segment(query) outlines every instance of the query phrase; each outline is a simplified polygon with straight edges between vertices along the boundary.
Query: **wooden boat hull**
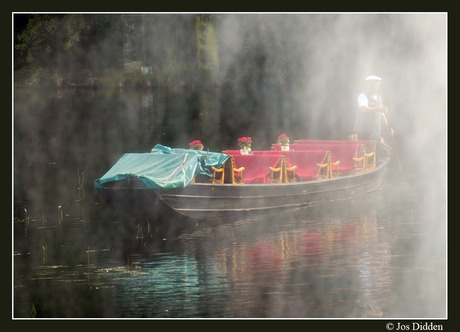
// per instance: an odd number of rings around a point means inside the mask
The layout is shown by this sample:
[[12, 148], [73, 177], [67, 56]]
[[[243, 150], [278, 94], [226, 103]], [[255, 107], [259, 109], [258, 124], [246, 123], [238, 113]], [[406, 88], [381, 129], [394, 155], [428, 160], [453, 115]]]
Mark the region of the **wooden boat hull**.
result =
[[154, 191], [146, 188], [140, 180], [130, 179], [104, 185], [100, 193], [105, 201], [114, 208], [125, 212], [139, 219], [148, 219], [160, 225], [178, 217], [185, 223], [194, 223], [207, 220], [237, 219], [256, 214], [275, 212], [301, 207], [328, 201], [347, 199], [372, 191], [378, 188], [382, 182], [388, 166], [389, 159], [384, 159], [378, 166], [373, 169], [363, 173], [329, 179], [304, 182], [273, 184], [226, 184], [194, 183], [184, 188], [180, 188]]

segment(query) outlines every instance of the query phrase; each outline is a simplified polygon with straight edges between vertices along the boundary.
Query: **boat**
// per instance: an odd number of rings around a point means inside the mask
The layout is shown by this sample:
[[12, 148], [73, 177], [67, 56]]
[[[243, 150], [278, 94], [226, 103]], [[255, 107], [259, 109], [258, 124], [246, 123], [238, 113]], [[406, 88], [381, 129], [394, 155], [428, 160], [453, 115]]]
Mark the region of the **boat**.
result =
[[[174, 149], [160, 145], [155, 146], [150, 153], [125, 154], [104, 176], [95, 181], [95, 186], [106, 203], [117, 211], [127, 213], [137, 219], [146, 220], [159, 226], [174, 226], [175, 223], [195, 225], [207, 221], [236, 220], [259, 214], [274, 213], [332, 201], [348, 199], [376, 190], [381, 184], [388, 168], [389, 158], [376, 159], [375, 141], [328, 141], [296, 140], [289, 151], [282, 151], [275, 143], [270, 151], [252, 151], [250, 155], [241, 155], [238, 150], [226, 150], [221, 153], [180, 149]], [[341, 155], [342, 161], [333, 156], [347, 150], [348, 156]], [[264, 173], [250, 172], [258, 167], [264, 169]]]

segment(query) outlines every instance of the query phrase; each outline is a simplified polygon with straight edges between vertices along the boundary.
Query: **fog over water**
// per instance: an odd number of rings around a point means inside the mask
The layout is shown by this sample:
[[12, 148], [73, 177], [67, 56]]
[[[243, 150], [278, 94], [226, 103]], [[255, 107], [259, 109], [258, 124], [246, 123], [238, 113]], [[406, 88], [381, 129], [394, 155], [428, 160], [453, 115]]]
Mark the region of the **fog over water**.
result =
[[[223, 83], [215, 87], [197, 85], [160, 87], [150, 89], [14, 88], [13, 118], [13, 316], [16, 317], [51, 317], [359, 317], [365, 303], [381, 306], [385, 317], [446, 317], [447, 211], [447, 13], [383, 14], [215, 14], [214, 31], [218, 44], [218, 70], [211, 71], [211, 79]], [[371, 75], [381, 76], [385, 102], [389, 108], [388, 117], [395, 132], [395, 142], [386, 142], [397, 150], [406, 185], [403, 181], [395, 153], [392, 157], [392, 166], [383, 188], [371, 197], [334, 207], [290, 214], [281, 221], [275, 216], [189, 230], [172, 240], [152, 236], [148, 244], [140, 241], [136, 222], [109, 210], [94, 191], [93, 185], [125, 152], [148, 152], [156, 144], [184, 147], [197, 138], [212, 152], [238, 148], [235, 141], [242, 136], [252, 136], [254, 150], [268, 149], [282, 132], [294, 139], [345, 139], [352, 132], [359, 93], [365, 88], [364, 77]], [[186, 62], [193, 51], [185, 29], [177, 28], [191, 21], [195, 14], [148, 14], [144, 28], [146, 65], [161, 64], [165, 59], [162, 38], [175, 29], [180, 51], [174, 59]], [[93, 49], [92, 62], [103, 62]]]

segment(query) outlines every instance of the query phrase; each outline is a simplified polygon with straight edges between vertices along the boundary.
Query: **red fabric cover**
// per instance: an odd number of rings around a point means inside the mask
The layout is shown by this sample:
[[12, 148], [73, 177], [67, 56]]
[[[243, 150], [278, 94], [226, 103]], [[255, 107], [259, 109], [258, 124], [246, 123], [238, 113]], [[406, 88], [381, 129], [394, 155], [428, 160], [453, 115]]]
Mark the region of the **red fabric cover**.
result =
[[373, 141], [369, 140], [313, 140], [299, 139], [297, 144], [351, 144], [355, 143], [364, 144], [369, 144]]
[[[350, 145], [359, 144], [359, 148], [360, 147], [365, 144], [367, 148], [366, 151], [368, 154], [370, 151], [371, 143], [375, 141], [369, 140], [353, 140], [355, 141], [348, 140], [344, 141], [336, 140], [305, 140], [299, 139], [297, 144], [308, 145], [326, 144], [329, 145]], [[296, 144], [291, 144], [291, 148], [295, 149]], [[276, 149], [280, 150], [279, 144], [275, 144], [278, 145]]]
[[338, 144], [340, 145], [319, 144], [305, 145], [299, 144], [295, 147], [292, 147], [298, 151], [301, 151], [315, 149], [322, 149], [328, 151], [330, 151], [332, 159], [330, 160], [333, 162], [340, 161], [339, 168], [339, 172], [343, 175], [347, 175], [351, 171], [354, 166], [354, 162], [352, 158], [357, 157], [360, 146], [360, 144]]
[[286, 156], [288, 167], [297, 166], [296, 173], [302, 181], [317, 180], [317, 163], [324, 163], [327, 151], [330, 151], [332, 158], [332, 162], [340, 161], [339, 170], [342, 175], [347, 175], [354, 166], [354, 162], [352, 158], [357, 157], [363, 143], [367, 146], [367, 152], [369, 152], [370, 140], [345, 141], [333, 140], [299, 140], [299, 144], [290, 144], [290, 148], [295, 151], [282, 151], [279, 144], [274, 144], [274, 151], [252, 151], [252, 155], [241, 155], [239, 150], [228, 150], [224, 153], [231, 155], [235, 158], [235, 163], [237, 168], [244, 167], [243, 176], [247, 183], [269, 183], [270, 172], [269, 167], [277, 168], [282, 155]]
[[243, 155], [239, 154], [239, 150], [237, 154], [231, 154], [234, 158], [236, 168], [244, 167], [246, 169], [242, 172], [242, 176], [245, 181], [250, 184], [261, 183], [268, 183], [270, 178], [270, 171], [269, 166], [274, 168], [278, 166], [282, 155], [280, 154], [265, 154]]
[[[347, 175], [351, 171], [354, 166], [353, 158], [358, 157], [358, 153], [364, 143], [367, 145], [367, 151], [369, 152], [370, 141], [344, 141], [304, 140], [299, 140], [299, 144], [290, 144], [290, 149], [297, 151], [324, 150], [331, 152], [332, 162], [340, 161], [339, 170], [342, 175]], [[280, 152], [281, 149], [279, 144], [275, 144], [274, 150]]]
[[253, 155], [241, 155], [239, 150], [227, 150], [225, 153], [233, 156], [235, 160], [235, 164], [237, 168], [244, 167], [243, 176], [247, 183], [268, 183], [270, 178], [270, 172], [269, 167], [277, 168], [282, 155], [286, 156], [288, 167], [297, 166], [296, 173], [302, 181], [315, 180], [317, 179], [317, 163], [323, 163], [327, 153], [328, 152], [323, 150], [303, 151], [252, 151]]
[[323, 150], [313, 150], [311, 151], [281, 151], [286, 157], [288, 167], [298, 166], [295, 172], [299, 177], [302, 181], [317, 180], [318, 170], [317, 163], [324, 163], [327, 153], [327, 151]]

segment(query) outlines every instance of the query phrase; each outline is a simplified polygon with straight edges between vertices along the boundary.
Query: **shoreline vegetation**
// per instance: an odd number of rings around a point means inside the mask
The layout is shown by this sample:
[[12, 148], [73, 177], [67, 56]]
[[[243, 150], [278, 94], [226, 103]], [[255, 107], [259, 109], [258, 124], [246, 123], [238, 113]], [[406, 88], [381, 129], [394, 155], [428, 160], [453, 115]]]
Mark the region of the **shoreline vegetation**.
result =
[[47, 69], [39, 68], [34, 71], [26, 68], [14, 72], [14, 87], [29, 87], [33, 88], [42, 87], [89, 87], [94, 88], [98, 87], [105, 88], [132, 88], [157, 87], [166, 86], [164, 87], [192, 85], [197, 83], [184, 82], [183, 80], [177, 81], [160, 82], [159, 79], [150, 74], [136, 73], [127, 74], [120, 70], [111, 69], [98, 72], [96, 71], [83, 70], [77, 73], [67, 73], [60, 75], [53, 74], [51, 75]]
[[[74, 88], [78, 87], [85, 88], [131, 88], [135, 89], [150, 88], [159, 88], [163, 87], [170, 88], [177, 87], [181, 88], [190, 87], [217, 88], [232, 80], [227, 77], [222, 79], [200, 79], [201, 75], [195, 75], [199, 78], [185, 80], [183, 79], [175, 79], [169, 75], [162, 76], [153, 74], [135, 73], [125, 73], [121, 70], [112, 69], [101, 71], [97, 71], [83, 70], [77, 73], [51, 74], [47, 69], [41, 68], [33, 70], [29, 68], [23, 68], [14, 72], [14, 88], [48, 88], [52, 87], [63, 88]], [[260, 84], [269, 85], [277, 85], [281, 87], [286, 85], [286, 80], [257, 82], [256, 80], [247, 80], [248, 86], [255, 86]]]
[[79, 15], [66, 15], [16, 14], [14, 18], [14, 87], [93, 87], [116, 88], [195, 87], [215, 88], [231, 80], [246, 85], [284, 85], [298, 68], [293, 65], [291, 47], [285, 43], [280, 43], [270, 38], [272, 33], [283, 27], [284, 17], [235, 16], [232, 24], [249, 26], [252, 33], [242, 41], [237, 51], [228, 40], [228, 30], [219, 28], [223, 23], [223, 15]]

